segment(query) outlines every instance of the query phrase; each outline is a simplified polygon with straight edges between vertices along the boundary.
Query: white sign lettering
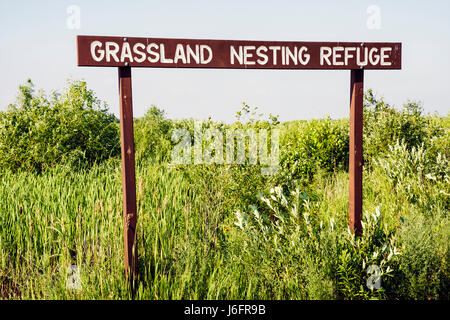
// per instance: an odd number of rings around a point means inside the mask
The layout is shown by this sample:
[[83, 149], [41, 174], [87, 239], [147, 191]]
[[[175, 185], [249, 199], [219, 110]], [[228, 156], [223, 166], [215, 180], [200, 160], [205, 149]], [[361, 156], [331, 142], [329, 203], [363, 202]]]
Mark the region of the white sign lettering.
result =
[[391, 43], [321, 42], [243, 41], [202, 40], [184, 39], [137, 38], [99, 37], [79, 36], [79, 49], [82, 53], [79, 57], [79, 65], [87, 65], [161, 67], [241, 68], [306, 69], [397, 69], [401, 68], [401, 44]]

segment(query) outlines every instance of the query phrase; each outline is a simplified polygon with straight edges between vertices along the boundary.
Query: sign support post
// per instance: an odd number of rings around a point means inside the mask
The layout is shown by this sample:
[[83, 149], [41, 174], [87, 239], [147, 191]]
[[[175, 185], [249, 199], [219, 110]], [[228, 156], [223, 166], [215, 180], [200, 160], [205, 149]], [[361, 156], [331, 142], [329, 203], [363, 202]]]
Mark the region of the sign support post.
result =
[[137, 220], [136, 211], [135, 159], [134, 148], [133, 116], [132, 103], [132, 94], [131, 67], [118, 67], [120, 108], [120, 123], [121, 145], [121, 161], [122, 177], [123, 199], [123, 214], [124, 236], [124, 249], [125, 273], [127, 277], [132, 275], [137, 279], [137, 258], [136, 235], [136, 224]]
[[350, 89], [351, 93], [350, 98], [350, 124], [349, 147], [349, 223], [351, 231], [357, 236], [362, 235], [362, 226], [361, 222], [362, 218], [362, 182], [363, 148], [363, 100], [364, 90], [363, 85], [364, 73], [363, 69], [352, 69], [351, 74]]

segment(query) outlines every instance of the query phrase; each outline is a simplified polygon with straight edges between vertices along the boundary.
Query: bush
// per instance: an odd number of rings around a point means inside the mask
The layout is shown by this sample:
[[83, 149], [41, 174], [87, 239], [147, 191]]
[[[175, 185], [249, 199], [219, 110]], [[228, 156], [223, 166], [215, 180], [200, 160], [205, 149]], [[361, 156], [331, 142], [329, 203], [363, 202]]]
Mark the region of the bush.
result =
[[418, 216], [412, 217], [404, 222], [400, 230], [399, 235], [402, 246], [402, 257], [396, 277], [395, 291], [398, 297], [405, 299], [418, 299], [422, 300], [437, 299], [449, 300], [450, 280], [450, 269], [448, 264], [450, 256], [450, 222], [446, 214], [437, 216], [432, 220]]
[[165, 112], [153, 105], [142, 118], [135, 120], [135, 128], [134, 128], [136, 160], [138, 162], [147, 160], [159, 162], [170, 160], [172, 146], [171, 137], [171, 132], [173, 125], [172, 121], [165, 119]]
[[[311, 202], [307, 194], [296, 189], [288, 199], [283, 193], [281, 187], [274, 187], [268, 197], [261, 197], [261, 201], [270, 209], [265, 212], [255, 207], [250, 213], [236, 211], [236, 231], [235, 235], [238, 240], [236, 255], [240, 256], [244, 264], [253, 266], [252, 273], [264, 282], [263, 286], [270, 287], [275, 298], [286, 296], [301, 299], [344, 298], [351, 299], [384, 298], [391, 288], [390, 277], [393, 271], [397, 269], [400, 253], [395, 235], [387, 226], [379, 210], [372, 214], [364, 214], [363, 233], [362, 237], [354, 237], [345, 223], [335, 222], [335, 217], [330, 218], [319, 214], [315, 203]], [[369, 272], [372, 265], [377, 270], [375, 276], [382, 282], [382, 286], [369, 288], [376, 283], [369, 281], [374, 274]]]
[[57, 164], [64, 164], [73, 167], [84, 167], [120, 154], [119, 131], [115, 116], [107, 113], [107, 106], [94, 95], [93, 91], [88, 89], [85, 82], [79, 81], [69, 81], [65, 91], [61, 94], [54, 92], [48, 96], [41, 92], [36, 93], [32, 81], [28, 80], [26, 84], [19, 87], [19, 93], [16, 104], [9, 105], [7, 111], [0, 113], [0, 168], [14, 170], [29, 170], [39, 172]]
[[396, 144], [389, 146], [389, 151], [385, 156], [374, 160], [374, 170], [389, 178], [391, 190], [396, 193], [398, 197], [418, 206], [423, 209], [425, 216], [429, 216], [438, 209], [443, 207], [448, 208], [449, 204], [448, 189], [450, 174], [450, 168], [448, 160], [444, 154], [431, 152], [430, 149], [426, 149], [423, 144], [418, 147], [413, 147], [409, 151], [405, 142], [396, 141]]
[[299, 179], [309, 182], [319, 167], [326, 172], [332, 172], [338, 169], [348, 169], [349, 133], [348, 120], [333, 120], [328, 117], [326, 119], [306, 121], [301, 122], [297, 121], [284, 124], [280, 141], [282, 148], [280, 148], [280, 169], [279, 178], [276, 183], [284, 186], [287, 185], [292, 186], [288, 183]]
[[369, 89], [365, 94], [364, 111], [364, 130], [363, 134], [364, 144], [364, 165], [372, 165], [374, 160], [389, 152], [389, 146], [398, 140], [403, 141], [409, 151], [414, 147], [418, 147], [424, 143], [426, 148], [429, 146], [432, 138], [443, 134], [443, 128], [435, 118], [424, 116], [422, 106], [415, 102], [410, 102], [404, 105], [401, 110], [397, 110], [390, 105], [384, 102], [382, 98], [375, 97], [373, 91]]

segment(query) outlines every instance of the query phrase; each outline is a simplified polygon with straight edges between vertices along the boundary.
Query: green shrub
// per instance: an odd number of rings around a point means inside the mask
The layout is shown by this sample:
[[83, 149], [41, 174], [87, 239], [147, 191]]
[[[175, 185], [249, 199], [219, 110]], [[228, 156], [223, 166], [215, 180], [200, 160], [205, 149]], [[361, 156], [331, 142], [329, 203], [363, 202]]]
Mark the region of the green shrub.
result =
[[62, 94], [55, 92], [48, 96], [41, 92], [35, 93], [33, 82], [29, 79], [26, 84], [19, 87], [19, 93], [16, 104], [10, 105], [6, 111], [0, 113], [0, 168], [6, 168], [14, 171], [21, 170], [29, 170], [38, 172], [58, 164], [63, 164], [72, 167], [84, 167], [120, 154], [119, 131], [116, 118], [107, 112], [107, 106], [96, 97], [92, 90], [88, 89], [85, 82], [79, 81], [69, 81], [68, 85]]
[[406, 143], [398, 141], [393, 145], [389, 145], [389, 152], [374, 161], [373, 169], [389, 178], [392, 190], [396, 193], [398, 197], [415, 204], [424, 210], [424, 215], [429, 216], [438, 209], [449, 207], [449, 199], [448, 188], [450, 176], [450, 169], [449, 162], [445, 155], [441, 153], [435, 153], [424, 147], [424, 142], [421, 146], [415, 147], [415, 146], [408, 150]]
[[156, 161], [157, 163], [161, 162], [170, 161], [172, 145], [171, 138], [171, 131], [173, 127], [173, 121], [165, 119], [165, 112], [153, 105], [142, 118], [135, 120], [134, 131], [136, 160], [137, 162], [146, 161]]
[[[207, 130], [211, 129], [216, 130], [222, 135], [223, 143], [222, 147], [224, 164], [196, 164], [193, 160], [191, 165], [184, 167], [186, 174], [191, 182], [194, 189], [207, 193], [211, 190], [220, 190], [220, 194], [224, 199], [221, 205], [226, 208], [229, 212], [238, 207], [244, 209], [257, 201], [256, 195], [260, 192], [266, 190], [271, 177], [262, 173], [262, 167], [267, 168], [267, 164], [261, 164], [261, 161], [254, 163], [250, 163], [249, 158], [249, 145], [246, 138], [244, 137], [245, 158], [243, 163], [236, 163], [226, 164], [225, 160], [227, 157], [227, 134], [234, 130], [242, 130], [253, 129], [258, 136], [260, 128], [268, 131], [267, 139], [271, 141], [271, 129], [278, 129], [279, 124], [276, 116], [269, 115], [269, 120], [264, 120], [262, 114], [256, 114], [258, 107], [251, 107], [244, 103], [241, 111], [237, 112], [236, 117], [238, 121], [230, 125], [219, 122], [214, 122], [210, 119], [203, 121], [199, 121], [194, 126], [194, 120], [173, 121], [173, 128], [180, 128], [190, 131], [192, 145], [194, 141], [195, 130], [200, 130], [199, 134], [205, 134]], [[203, 156], [206, 148], [211, 142], [203, 136], [202, 142]], [[237, 140], [235, 140], [235, 149], [237, 145]], [[271, 146], [268, 146], [269, 153]]]
[[285, 186], [292, 187], [291, 182], [298, 180], [309, 182], [312, 178], [319, 168], [327, 172], [332, 172], [339, 169], [344, 169], [348, 168], [349, 131], [348, 120], [333, 120], [329, 118], [318, 120], [288, 122], [283, 125], [280, 142], [280, 165], [281, 169], [278, 176], [277, 184]]
[[450, 284], [450, 270], [449, 266], [450, 250], [450, 221], [447, 214], [439, 214], [433, 219], [416, 216], [406, 219], [401, 228], [399, 234], [401, 244], [402, 256], [398, 271], [395, 275], [395, 290], [397, 297], [405, 299], [418, 299], [422, 300], [437, 299], [449, 300]]
[[450, 160], [450, 112], [445, 117], [433, 116], [429, 117], [429, 124], [426, 128], [428, 137], [431, 137], [427, 142], [426, 146], [431, 157], [436, 157], [440, 153]]
[[370, 88], [365, 94], [364, 109], [364, 127], [363, 131], [364, 146], [364, 165], [373, 165], [373, 160], [378, 158], [389, 152], [389, 146], [393, 144], [398, 140], [403, 141], [409, 151], [412, 147], [418, 147], [424, 143], [426, 148], [429, 146], [432, 138], [444, 134], [443, 129], [439, 122], [435, 118], [423, 115], [423, 109], [420, 104], [414, 102], [410, 102], [404, 105], [401, 110], [397, 110], [392, 106], [384, 102], [383, 98], [377, 98]]
[[[348, 299], [384, 298], [390, 290], [389, 278], [398, 265], [400, 253], [395, 235], [384, 222], [379, 210], [372, 214], [364, 215], [363, 235], [357, 238], [351, 234], [346, 224], [336, 223], [334, 217], [329, 218], [318, 214], [316, 204], [310, 201], [307, 194], [298, 190], [292, 192], [289, 198], [284, 195], [281, 187], [274, 187], [267, 197], [262, 196], [261, 200], [270, 210], [262, 211], [255, 207], [248, 213], [237, 211], [236, 231], [238, 243], [235, 254], [241, 257], [244, 264], [253, 266], [252, 273], [263, 281], [264, 285], [272, 289], [275, 299], [287, 295], [292, 298], [307, 299], [341, 298]], [[368, 284], [369, 277], [368, 268], [373, 265], [378, 268], [377, 274], [381, 281], [381, 287], [369, 289]]]

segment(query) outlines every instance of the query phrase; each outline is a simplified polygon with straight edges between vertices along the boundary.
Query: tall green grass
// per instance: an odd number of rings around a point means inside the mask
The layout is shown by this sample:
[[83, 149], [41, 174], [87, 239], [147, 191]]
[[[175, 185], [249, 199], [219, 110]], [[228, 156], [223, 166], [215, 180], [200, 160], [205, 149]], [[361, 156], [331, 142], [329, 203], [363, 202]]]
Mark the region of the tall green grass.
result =
[[[0, 153], [7, 160], [0, 170], [0, 299], [449, 299], [450, 285], [449, 150], [449, 118], [423, 115], [418, 105], [410, 104], [398, 112], [368, 91], [365, 108], [365, 162], [363, 191], [364, 229], [362, 238], [355, 238], [348, 230], [348, 121], [325, 119], [280, 124], [275, 116], [268, 121], [254, 119], [253, 109], [245, 105], [235, 124], [228, 125], [206, 121], [204, 127], [227, 128], [280, 128], [280, 170], [273, 176], [262, 176], [259, 165], [167, 165], [172, 144], [170, 133], [173, 128], [181, 127], [193, 131], [193, 121], [168, 121], [160, 110], [152, 107], [146, 116], [136, 121], [137, 166], [136, 170], [138, 221], [137, 228], [138, 276], [133, 292], [124, 277], [121, 172], [118, 157], [108, 158], [107, 148], [89, 159], [83, 152], [83, 144], [64, 144], [63, 154], [79, 153], [76, 163], [63, 161], [59, 155], [47, 164], [32, 166], [38, 154], [30, 142], [41, 103], [49, 103], [44, 110], [61, 111], [67, 121], [74, 110], [69, 101], [74, 100], [81, 115], [85, 115], [94, 96], [85, 86], [75, 86], [66, 100], [38, 98], [29, 87], [22, 88], [23, 105], [10, 112], [0, 113], [2, 137], [12, 136], [24, 149], [17, 154], [30, 161], [26, 167], [7, 165], [17, 160], [17, 156], [8, 154], [8, 143], [4, 143]], [[367, 285], [369, 265], [377, 265], [381, 271], [381, 288], [372, 290]], [[45, 137], [64, 132], [54, 140], [63, 142], [70, 127], [60, 131], [48, 116], [42, 133]], [[81, 281], [81, 290], [69, 289], [67, 268], [77, 265]], [[105, 118], [112, 149], [116, 149], [117, 133], [112, 118], [102, 110], [98, 117]], [[94, 150], [101, 144], [93, 123], [82, 132]], [[51, 149], [53, 144], [42, 140], [39, 145]], [[248, 122], [241, 122], [243, 116], [252, 117]], [[80, 125], [83, 121], [68, 122]]]
[[[229, 210], [218, 185], [214, 199], [194, 185], [185, 169], [154, 165], [137, 167], [138, 226], [137, 237], [139, 261], [139, 277], [133, 297], [124, 278], [120, 170], [119, 162], [114, 161], [85, 171], [71, 171], [61, 167], [38, 175], [28, 173], [4, 174], [0, 182], [0, 210], [1, 298], [40, 299], [242, 299], [325, 299], [348, 298], [448, 298], [448, 267], [450, 223], [446, 207], [437, 207], [433, 213], [424, 211], [420, 206], [396, 199], [388, 179], [380, 179], [379, 173], [365, 173], [364, 198], [365, 218], [370, 217], [377, 209], [381, 212], [380, 223], [364, 231], [368, 235], [376, 231], [377, 235], [362, 242], [355, 252], [347, 230], [348, 190], [348, 176], [345, 172], [333, 175], [319, 174], [309, 187], [311, 191], [302, 191], [297, 206], [298, 220], [279, 220], [287, 211], [279, 210], [274, 224], [270, 222], [272, 216], [261, 206], [260, 215], [268, 219], [264, 225], [271, 230], [265, 238], [261, 229], [237, 227], [237, 217]], [[392, 275], [382, 277], [383, 291], [372, 291], [365, 287], [366, 273], [361, 263], [389, 241], [394, 241], [400, 253], [390, 265]], [[79, 266], [82, 285], [81, 291], [67, 289], [67, 268], [72, 264]], [[302, 220], [305, 215], [313, 218], [311, 227]], [[287, 197], [290, 206], [296, 202]], [[211, 181], [207, 188], [215, 189]]]

